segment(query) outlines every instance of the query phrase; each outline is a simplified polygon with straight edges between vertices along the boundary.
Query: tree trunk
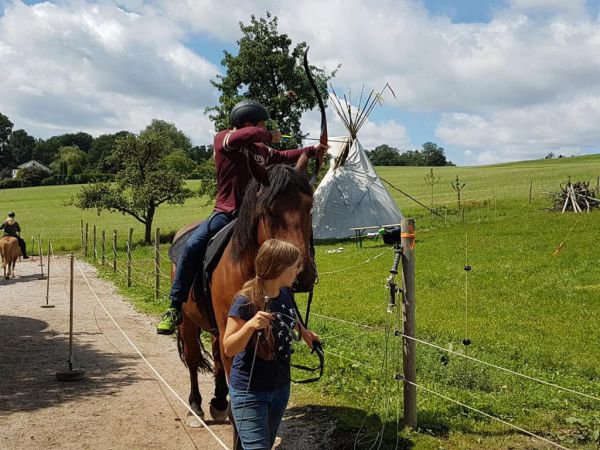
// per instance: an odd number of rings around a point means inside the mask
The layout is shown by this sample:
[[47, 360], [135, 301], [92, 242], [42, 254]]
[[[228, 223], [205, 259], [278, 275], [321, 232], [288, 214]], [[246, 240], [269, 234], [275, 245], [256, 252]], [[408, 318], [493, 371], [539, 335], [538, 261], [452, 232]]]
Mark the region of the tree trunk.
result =
[[153, 219], [155, 212], [155, 208], [156, 207], [153, 206], [149, 207], [147, 212], [145, 224], [145, 233], [144, 242], [149, 245], [153, 244], [152, 243], [152, 229]]

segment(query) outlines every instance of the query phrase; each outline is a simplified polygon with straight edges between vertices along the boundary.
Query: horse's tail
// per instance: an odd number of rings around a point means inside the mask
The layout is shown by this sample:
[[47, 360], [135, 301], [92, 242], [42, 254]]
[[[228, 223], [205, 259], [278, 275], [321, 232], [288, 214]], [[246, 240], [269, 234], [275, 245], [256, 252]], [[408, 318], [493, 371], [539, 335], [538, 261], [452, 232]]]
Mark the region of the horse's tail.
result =
[[[206, 350], [200, 337], [200, 333], [198, 333], [198, 341], [200, 350], [198, 357], [198, 371], [202, 373], [213, 372], [213, 360], [210, 354]], [[185, 350], [184, 352], [185, 345], [184, 340], [182, 335], [179, 331], [176, 333], [177, 341], [177, 345], [179, 356], [184, 365], [188, 367], [185, 357]]]
[[7, 264], [8, 260], [8, 255], [7, 246], [5, 242], [5, 240], [0, 240], [0, 259], [4, 267]]

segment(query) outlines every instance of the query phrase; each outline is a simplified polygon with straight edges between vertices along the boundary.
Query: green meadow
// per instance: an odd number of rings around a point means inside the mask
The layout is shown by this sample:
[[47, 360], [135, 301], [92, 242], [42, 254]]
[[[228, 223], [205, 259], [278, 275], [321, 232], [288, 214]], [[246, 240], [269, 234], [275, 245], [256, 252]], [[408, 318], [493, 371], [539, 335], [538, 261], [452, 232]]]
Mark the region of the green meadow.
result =
[[[416, 219], [416, 272], [417, 338], [425, 342], [417, 344], [418, 430], [409, 431], [396, 424], [402, 413], [402, 382], [395, 379], [401, 365], [401, 339], [393, 334], [400, 329], [401, 310], [388, 311], [386, 281], [392, 262], [392, 250], [377, 238], [366, 239], [360, 249], [352, 239], [316, 245], [319, 276], [309, 325], [322, 336], [326, 355], [326, 373], [318, 383], [294, 386], [289, 411], [310, 416], [315, 420], [331, 422], [338, 448], [495, 449], [541, 449], [553, 446], [510, 427], [508, 423], [567, 448], [595, 449], [600, 445], [600, 326], [600, 272], [599, 267], [600, 211], [584, 214], [547, 212], [552, 202], [548, 195], [569, 179], [589, 181], [595, 190], [600, 174], [600, 155], [474, 167], [433, 167], [437, 182], [432, 188], [425, 180], [429, 167], [377, 167], [379, 176], [441, 213], [438, 218], [390, 186], [386, 186], [406, 217]], [[113, 229], [119, 232], [118, 272], [96, 261], [103, 275], [114, 281], [139, 309], [158, 317], [167, 304], [169, 264], [164, 257], [161, 263], [161, 294], [155, 300], [153, 248], [141, 244], [143, 227], [127, 216], [79, 210], [66, 205], [79, 186], [54, 186], [0, 191], [0, 210], [14, 209], [29, 244], [40, 239], [44, 254], [50, 238], [56, 252], [74, 251], [81, 255], [81, 222], [88, 224], [89, 243], [96, 224], [98, 239], [103, 229], [112, 240]], [[207, 215], [211, 208], [206, 199], [191, 199], [183, 206], [160, 206], [155, 223], [165, 237], [185, 223]], [[127, 288], [124, 281], [125, 260], [124, 243], [129, 227], [134, 226], [133, 287]], [[314, 357], [299, 348], [294, 357], [304, 364], [317, 364]], [[451, 184], [458, 175], [461, 186], [461, 211]], [[567, 392], [511, 373], [507, 370], [578, 392]], [[91, 242], [88, 246], [88, 260], [93, 260]], [[305, 296], [299, 296], [300, 308], [305, 306]], [[159, 250], [166, 256], [168, 243]], [[481, 360], [505, 370], [475, 361]], [[294, 373], [296, 379], [307, 375]]]

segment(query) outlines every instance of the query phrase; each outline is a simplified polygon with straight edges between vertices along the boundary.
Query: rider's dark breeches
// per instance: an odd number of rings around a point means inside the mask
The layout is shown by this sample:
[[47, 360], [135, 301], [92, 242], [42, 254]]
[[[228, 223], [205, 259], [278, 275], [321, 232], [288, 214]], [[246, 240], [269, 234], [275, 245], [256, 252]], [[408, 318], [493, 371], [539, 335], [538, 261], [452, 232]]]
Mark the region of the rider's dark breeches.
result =
[[21, 250], [22, 255], [25, 256], [27, 255], [26, 248], [26, 244], [24, 240], [21, 237], [17, 236], [16, 237], [17, 241], [18, 239], [19, 246]]
[[176, 273], [170, 292], [171, 306], [180, 309], [187, 298], [197, 272], [203, 260], [210, 238], [232, 221], [234, 216], [226, 213], [216, 212], [210, 218], [199, 225], [189, 238], [177, 264]]

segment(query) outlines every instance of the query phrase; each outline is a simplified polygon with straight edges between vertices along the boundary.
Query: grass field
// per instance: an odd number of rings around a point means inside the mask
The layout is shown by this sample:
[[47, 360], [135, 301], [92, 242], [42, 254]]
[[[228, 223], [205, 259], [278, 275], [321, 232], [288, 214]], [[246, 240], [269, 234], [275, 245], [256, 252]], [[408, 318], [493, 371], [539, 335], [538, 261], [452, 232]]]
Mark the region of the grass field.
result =
[[[434, 185], [434, 205], [442, 208], [445, 219], [436, 218], [392, 188], [388, 189], [406, 216], [417, 219], [416, 269], [417, 337], [422, 340], [539, 379], [600, 398], [600, 361], [598, 357], [600, 305], [599, 257], [600, 211], [579, 215], [546, 212], [550, 202], [545, 192], [556, 190], [569, 179], [590, 181], [595, 189], [600, 170], [600, 155], [476, 167], [433, 168], [440, 181]], [[377, 448], [377, 439], [383, 438], [382, 448], [407, 448], [430, 449], [507, 449], [551, 448], [549, 444], [534, 439], [424, 389], [418, 390], [418, 432], [396, 431], [397, 410], [402, 411], [401, 383], [393, 380], [400, 342], [393, 334], [398, 315], [386, 313], [387, 295], [385, 284], [393, 254], [381, 241], [367, 241], [361, 250], [350, 241], [316, 245], [320, 279], [315, 295], [310, 325], [323, 337], [327, 358], [325, 375], [319, 383], [294, 387], [293, 405], [318, 405], [310, 412], [316, 417], [336, 417], [339, 448]], [[417, 345], [417, 384], [570, 448], [598, 448], [600, 441], [600, 401], [569, 393], [421, 344]], [[134, 253], [134, 287], [128, 290], [123, 283], [123, 240], [130, 225], [135, 227], [135, 241], [142, 238], [142, 227], [122, 215], [86, 212], [62, 205], [79, 187], [71, 186], [0, 190], [0, 208], [16, 210], [26, 238], [41, 236], [43, 244], [50, 237], [56, 250], [81, 249], [80, 219], [109, 233], [118, 228], [120, 236], [119, 272], [104, 270], [142, 310], [156, 315], [166, 306], [166, 297], [154, 301], [152, 248], [137, 244]], [[388, 167], [376, 169], [382, 178], [430, 205], [432, 188], [424, 182], [429, 168]], [[164, 233], [210, 212], [205, 200], [194, 199], [181, 207], [161, 206], [155, 223]], [[457, 213], [456, 195], [449, 182], [457, 177], [465, 186], [461, 195], [465, 214]], [[168, 263], [162, 261], [162, 291], [168, 291]], [[296, 353], [305, 364], [314, 362], [303, 352]], [[462, 342], [466, 337], [473, 343], [465, 349]], [[464, 269], [466, 263], [473, 267], [467, 276]], [[341, 247], [343, 252], [328, 252]], [[381, 363], [387, 354], [387, 366]]]

